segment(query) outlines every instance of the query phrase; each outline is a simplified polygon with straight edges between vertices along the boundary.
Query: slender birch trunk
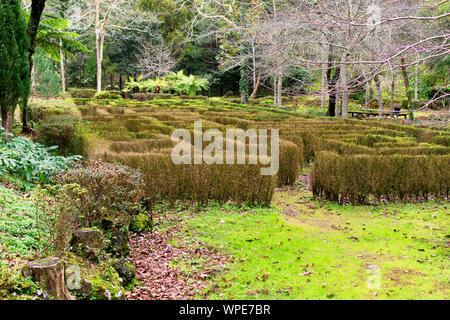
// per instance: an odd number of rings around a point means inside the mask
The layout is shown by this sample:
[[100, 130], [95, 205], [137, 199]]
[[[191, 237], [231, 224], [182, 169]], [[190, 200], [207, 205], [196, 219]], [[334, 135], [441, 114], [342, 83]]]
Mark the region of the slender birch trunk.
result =
[[384, 108], [383, 107], [382, 91], [381, 86], [381, 84], [378, 73], [375, 78], [374, 77], [376, 89], [378, 102], [379, 104], [379, 108], [380, 118], [382, 117]]
[[342, 105], [341, 109], [342, 111], [341, 116], [345, 118], [349, 117], [348, 116], [348, 110], [349, 94], [349, 90], [347, 80], [348, 82], [347, 75], [347, 52], [345, 52], [342, 58], [341, 77], [341, 81], [342, 91], [341, 89], [342, 95]]
[[62, 45], [63, 45], [61, 40], [60, 43], [60, 64], [61, 82], [61, 88], [62, 94], [65, 94], [66, 90], [65, 70], [64, 53], [63, 55]]
[[329, 48], [328, 44], [324, 44], [322, 58], [324, 63], [322, 65], [322, 78], [321, 83], [322, 81], [321, 96], [321, 107], [325, 109], [327, 102], [327, 88], [328, 84], [327, 81], [328, 63], [329, 57], [328, 59], [329, 52]]
[[395, 74], [392, 70], [391, 88], [391, 99], [390, 104], [391, 110], [394, 110], [394, 103], [395, 87]]
[[[414, 102], [417, 102], [418, 100], [418, 63], [415, 66], [415, 80], [414, 97]], [[418, 55], [418, 60], [419, 62], [420, 57]]]
[[366, 82], [365, 99], [365, 110], [367, 111], [369, 108], [369, 103], [371, 88], [370, 83], [370, 79], [367, 79]]

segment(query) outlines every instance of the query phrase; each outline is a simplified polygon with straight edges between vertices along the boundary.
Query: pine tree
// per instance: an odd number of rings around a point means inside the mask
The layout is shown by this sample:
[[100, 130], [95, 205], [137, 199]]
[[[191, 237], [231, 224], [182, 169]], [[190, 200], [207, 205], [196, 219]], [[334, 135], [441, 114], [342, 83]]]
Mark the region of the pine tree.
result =
[[21, 4], [20, 0], [0, 0], [0, 99], [0, 104], [2, 120], [2, 125], [8, 132], [12, 132], [12, 122], [15, 109], [18, 103], [27, 99], [29, 92], [30, 83], [29, 64], [28, 60], [29, 56], [29, 39], [26, 31], [27, 27], [21, 8]]

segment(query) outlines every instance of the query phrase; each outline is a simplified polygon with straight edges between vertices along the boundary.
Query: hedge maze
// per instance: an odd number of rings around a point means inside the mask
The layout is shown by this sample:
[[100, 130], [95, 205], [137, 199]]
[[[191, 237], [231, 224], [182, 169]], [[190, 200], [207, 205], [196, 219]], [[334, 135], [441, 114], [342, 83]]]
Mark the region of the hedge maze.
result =
[[[255, 105], [242, 105], [222, 99], [198, 97], [194, 98], [152, 97], [152, 100], [141, 101], [118, 99], [75, 99], [83, 119], [89, 122], [84, 130], [90, 141], [87, 152], [90, 158], [115, 161], [141, 169], [145, 177], [148, 197], [162, 197], [172, 200], [187, 198], [199, 201], [215, 200], [242, 203], [269, 204], [275, 187], [294, 184], [304, 163], [312, 164], [311, 178], [314, 195], [341, 203], [349, 202], [356, 204], [370, 200], [403, 201], [415, 201], [431, 198], [448, 198], [450, 182], [450, 134], [448, 129], [414, 127], [386, 121], [304, 117], [292, 111]], [[280, 169], [277, 176], [261, 176], [259, 172], [262, 164], [230, 165], [174, 165], [171, 160], [171, 151], [175, 144], [170, 137], [175, 129], [188, 129], [192, 134], [196, 120], [203, 120], [203, 131], [212, 128], [224, 131], [228, 128], [280, 130]]]

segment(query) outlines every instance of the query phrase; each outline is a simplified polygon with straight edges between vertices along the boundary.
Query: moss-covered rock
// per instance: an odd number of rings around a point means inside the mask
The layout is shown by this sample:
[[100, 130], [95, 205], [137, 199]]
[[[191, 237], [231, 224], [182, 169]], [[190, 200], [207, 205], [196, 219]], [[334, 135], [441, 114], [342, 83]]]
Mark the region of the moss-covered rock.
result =
[[139, 233], [151, 230], [150, 220], [149, 218], [146, 214], [140, 213], [136, 215], [135, 215], [131, 218], [130, 225], [130, 231], [138, 233]]
[[125, 288], [129, 289], [129, 288], [133, 287], [136, 282], [136, 268], [131, 259], [127, 259], [123, 258], [122, 259], [118, 259], [114, 261], [113, 261], [112, 265], [113, 267], [117, 272], [122, 280], [122, 284]]
[[119, 257], [123, 257], [128, 256], [128, 255], [130, 251], [129, 240], [129, 236], [128, 231], [113, 231], [112, 233], [111, 231], [110, 242], [108, 248], [108, 252], [109, 252], [113, 255]]
[[71, 251], [78, 255], [97, 262], [106, 258], [105, 255], [104, 250], [106, 247], [106, 241], [103, 235], [100, 231], [92, 229], [79, 229], [74, 232], [71, 241]]
[[124, 290], [121, 279], [118, 273], [114, 268], [110, 260], [104, 261], [96, 265], [93, 265], [84, 259], [72, 253], [58, 253], [59, 257], [65, 262], [65, 279], [67, 287], [72, 294], [79, 299], [96, 300], [121, 300], [125, 299]]

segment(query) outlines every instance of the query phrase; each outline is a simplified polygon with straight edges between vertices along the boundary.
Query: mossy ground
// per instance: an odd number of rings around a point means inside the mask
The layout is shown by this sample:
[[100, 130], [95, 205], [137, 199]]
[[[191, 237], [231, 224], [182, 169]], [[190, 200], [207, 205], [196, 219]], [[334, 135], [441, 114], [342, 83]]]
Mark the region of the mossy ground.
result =
[[[388, 204], [365, 206], [340, 206], [332, 203], [313, 200], [311, 192], [301, 188], [276, 191], [271, 208], [238, 208], [234, 206], [211, 206], [198, 213], [186, 212], [185, 228], [190, 236], [205, 246], [212, 246], [233, 257], [233, 262], [217, 276], [209, 280], [210, 284], [207, 291], [199, 293], [199, 297], [207, 295], [209, 299], [448, 299], [450, 286], [448, 225], [449, 203]], [[173, 264], [187, 272], [201, 268], [202, 260], [193, 261], [191, 256], [184, 261], [177, 261]]]

